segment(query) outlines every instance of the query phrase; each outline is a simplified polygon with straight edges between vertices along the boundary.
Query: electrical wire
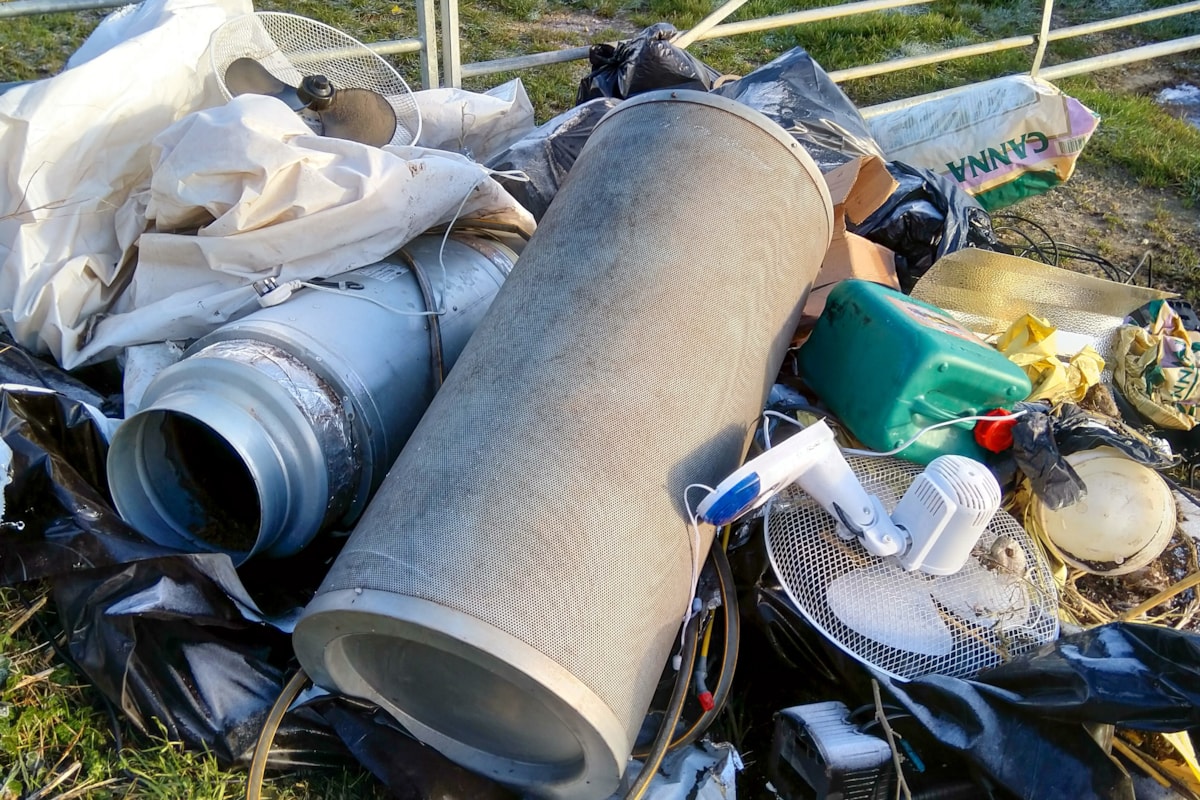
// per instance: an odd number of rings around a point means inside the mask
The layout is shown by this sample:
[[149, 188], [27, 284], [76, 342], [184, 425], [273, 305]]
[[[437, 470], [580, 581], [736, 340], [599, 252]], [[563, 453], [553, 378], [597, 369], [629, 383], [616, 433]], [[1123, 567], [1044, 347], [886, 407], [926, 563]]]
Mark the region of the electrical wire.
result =
[[919, 440], [921, 436], [933, 430], [965, 422], [1009, 420], [1022, 416], [1027, 413], [1026, 409], [1010, 413], [1007, 417], [999, 417], [980, 415], [967, 416], [935, 423], [920, 430], [909, 439], [889, 451], [882, 452], [850, 448], [845, 448], [841, 451], [845, 454], [869, 457], [878, 457], [895, 455], [901, 452]]
[[635, 781], [622, 800], [641, 800], [649, 787], [651, 781], [661, 765], [671, 743], [674, 730], [679, 721], [686, 698], [699, 642], [699, 615], [692, 615], [684, 627], [683, 638], [685, 642], [680, 666], [676, 676], [674, 687], [658, 733]]
[[246, 800], [260, 800], [263, 782], [268, 759], [276, 734], [284, 716], [293, 701], [308, 682], [308, 677], [303, 669], [298, 669], [283, 689], [267, 715], [255, 746], [248, 774]]
[[[1012, 234], [1024, 240], [1026, 244], [1017, 246], [1022, 251], [1017, 254], [1027, 258], [1034, 257], [1043, 263], [1061, 267], [1068, 261], [1078, 261], [1091, 264], [1100, 269], [1109, 280], [1130, 284], [1141, 271], [1144, 266], [1148, 266], [1146, 286], [1153, 287], [1154, 283], [1151, 253], [1147, 252], [1133, 269], [1127, 270], [1117, 265], [1100, 255], [1071, 244], [1056, 241], [1046, 229], [1035, 221], [1019, 215], [1009, 213], [992, 215], [995, 232]], [[1030, 228], [1042, 237], [1042, 241], [1037, 241], [1021, 227]]]
[[[740, 647], [740, 618], [737, 601], [736, 588], [731, 567], [726, 551], [732, 526], [725, 526], [722, 544], [709, 552], [717, 575], [722, 607], [724, 637], [720, 672], [713, 693], [713, 707], [701, 714], [683, 734], [671, 741], [667, 749], [670, 753], [694, 743], [705, 733], [725, 707], [730, 696]], [[711, 618], [704, 634], [697, 660], [706, 656], [712, 628]], [[644, 759], [650, 755], [650, 750], [645, 748], [635, 748], [631, 755], [635, 758]]]
[[[689, 542], [691, 558], [691, 584], [686, 615], [690, 616], [694, 614], [693, 607], [696, 595], [701, 564], [700, 558], [701, 542], [698, 519], [690, 504], [688, 493], [694, 488], [699, 488], [711, 493], [716, 490], [704, 484], [694, 483], [686, 486], [683, 492], [683, 502], [689, 518], [691, 536]], [[681, 630], [681, 651], [683, 646], [683, 634]]]

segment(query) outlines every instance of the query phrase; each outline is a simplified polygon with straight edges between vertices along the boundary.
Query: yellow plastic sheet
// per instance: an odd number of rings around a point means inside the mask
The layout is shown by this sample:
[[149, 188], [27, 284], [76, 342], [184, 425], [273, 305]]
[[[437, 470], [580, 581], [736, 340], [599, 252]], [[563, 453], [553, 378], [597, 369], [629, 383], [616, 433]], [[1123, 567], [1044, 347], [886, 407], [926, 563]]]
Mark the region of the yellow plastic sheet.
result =
[[1032, 401], [1044, 401], [1054, 404], [1062, 402], [1080, 402], [1090, 387], [1098, 383], [1105, 364], [1103, 358], [1088, 344], [1065, 363], [1060, 359], [1056, 328], [1047, 321], [1027, 313], [1008, 328], [996, 344], [998, 350], [1023, 369], [1033, 385], [1033, 390], [1028, 399]]

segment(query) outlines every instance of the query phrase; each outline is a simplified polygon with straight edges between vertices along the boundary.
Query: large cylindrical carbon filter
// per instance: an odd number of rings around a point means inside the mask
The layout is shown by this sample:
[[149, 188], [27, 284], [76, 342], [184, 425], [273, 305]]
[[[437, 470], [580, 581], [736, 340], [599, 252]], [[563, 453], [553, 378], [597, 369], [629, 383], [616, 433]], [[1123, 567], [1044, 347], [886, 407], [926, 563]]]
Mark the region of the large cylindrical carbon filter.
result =
[[[434, 395], [436, 362], [441, 357], [447, 370], [459, 355], [517, 258], [510, 248], [489, 239], [456, 234], [442, 246], [442, 236], [420, 236], [388, 259], [297, 291], [287, 299], [224, 326], [194, 344], [182, 360], [161, 371], [148, 385], [140, 410], [119, 426], [108, 453], [107, 471], [115, 507], [133, 527], [152, 540], [184, 550], [225, 551], [238, 562], [256, 554], [284, 556], [303, 548], [324, 526], [353, 523], [380, 482]], [[446, 306], [432, 328], [427, 309], [440, 303]]]
[[715, 484], [736, 467], [796, 326], [803, 301], [830, 241], [832, 214], [827, 190], [815, 164], [784, 130], [757, 113], [726, 99], [688, 91], [653, 92], [621, 104], [599, 124], [514, 270], [299, 622], [293, 641], [301, 663], [317, 683], [382, 704], [418, 738], [464, 765], [538, 797], [593, 799], [606, 797], [616, 788], [689, 601], [693, 563], [707, 551], [711, 529], [694, 541], [683, 499], [688, 483]]

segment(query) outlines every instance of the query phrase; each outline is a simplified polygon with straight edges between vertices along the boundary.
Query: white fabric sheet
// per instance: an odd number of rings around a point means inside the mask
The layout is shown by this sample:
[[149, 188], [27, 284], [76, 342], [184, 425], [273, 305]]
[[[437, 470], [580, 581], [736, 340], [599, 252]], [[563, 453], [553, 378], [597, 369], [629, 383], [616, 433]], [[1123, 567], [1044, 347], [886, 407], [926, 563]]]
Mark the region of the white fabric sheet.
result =
[[[379, 148], [316, 136], [279, 100], [247, 95], [225, 103], [208, 66], [207, 45], [212, 32], [229, 18], [252, 11], [249, 0], [146, 0], [138, 8], [112, 14], [75, 55], [62, 74], [0, 94], [0, 280], [0, 320], [26, 348], [51, 354], [67, 369], [113, 356], [126, 346], [199, 336], [258, 307], [252, 282], [268, 277], [289, 280], [331, 275], [377, 261], [432, 226], [460, 217], [491, 219], [532, 232], [534, 221], [478, 164], [459, 154], [418, 148]], [[421, 101], [431, 142], [454, 149], [489, 149], [523, 133], [532, 116], [523, 88], [514, 83], [486, 96], [457, 91], [430, 94]]]

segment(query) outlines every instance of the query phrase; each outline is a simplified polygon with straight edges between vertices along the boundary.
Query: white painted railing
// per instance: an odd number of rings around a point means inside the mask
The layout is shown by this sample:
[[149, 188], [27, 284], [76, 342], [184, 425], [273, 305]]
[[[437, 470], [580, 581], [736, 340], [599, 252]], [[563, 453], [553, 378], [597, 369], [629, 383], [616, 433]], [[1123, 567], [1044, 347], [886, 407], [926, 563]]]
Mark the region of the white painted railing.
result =
[[[1058, 28], [1052, 26], [1053, 0], [1043, 0], [1040, 29], [1026, 34], [833, 71], [830, 76], [839, 83], [947, 61], [1025, 47], [1035, 47], [1029, 73], [1051, 80], [1200, 48], [1200, 35], [1182, 37], [1043, 68], [1042, 63], [1048, 43], [1108, 31], [1200, 11], [1199, 0]], [[449, 86], [461, 86], [463, 79], [587, 58], [589, 47], [576, 47], [479, 62], [463, 63], [458, 20], [458, 0], [437, 0], [440, 19], [440, 38], [435, 31], [435, 0], [416, 0], [418, 36], [372, 43], [370, 47], [380, 54], [420, 53], [420, 75], [423, 88], [434, 88], [442, 81]], [[863, 0], [736, 22], [724, 21], [748, 0], [728, 0], [700, 23], [676, 37], [676, 44], [685, 47], [694, 42], [926, 4], [933, 0]], [[0, 3], [0, 19], [24, 15], [116, 7], [125, 4], [119, 0], [10, 0]], [[954, 90], [949, 90], [862, 109], [868, 117]], [[442, 71], [439, 77], [439, 38], [442, 55]]]

